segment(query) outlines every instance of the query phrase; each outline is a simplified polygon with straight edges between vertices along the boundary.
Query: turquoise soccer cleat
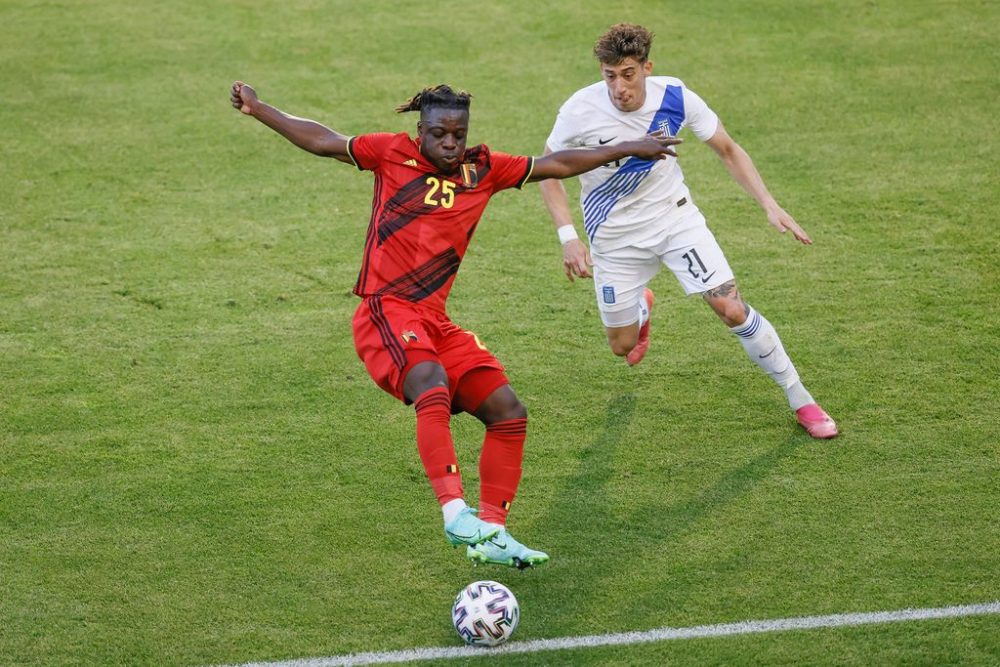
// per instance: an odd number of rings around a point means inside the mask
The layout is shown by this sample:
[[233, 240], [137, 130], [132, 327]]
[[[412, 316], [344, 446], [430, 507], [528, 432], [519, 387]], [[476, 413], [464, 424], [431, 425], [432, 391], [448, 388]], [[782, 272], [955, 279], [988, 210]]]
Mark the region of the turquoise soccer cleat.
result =
[[485, 522], [475, 516], [476, 510], [471, 508], [464, 508], [458, 515], [444, 526], [445, 535], [451, 545], [456, 547], [462, 545], [475, 545], [485, 541], [496, 535], [500, 532], [502, 527]]
[[483, 563], [490, 563], [514, 567], [520, 570], [543, 564], [549, 560], [548, 554], [540, 551], [529, 549], [512, 537], [504, 527], [497, 534], [480, 544], [476, 545], [470, 545], [467, 549], [467, 556], [474, 564]]

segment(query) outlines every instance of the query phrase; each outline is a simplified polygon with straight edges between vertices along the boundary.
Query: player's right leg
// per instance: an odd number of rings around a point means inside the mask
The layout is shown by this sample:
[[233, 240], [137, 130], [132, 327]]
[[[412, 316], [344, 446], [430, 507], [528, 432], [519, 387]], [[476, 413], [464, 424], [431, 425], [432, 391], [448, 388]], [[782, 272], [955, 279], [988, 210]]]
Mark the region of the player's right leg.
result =
[[392, 298], [368, 297], [359, 305], [353, 320], [355, 347], [371, 377], [381, 388], [395, 397], [415, 407], [417, 448], [427, 476], [442, 508], [447, 540], [454, 545], [478, 543], [498, 533], [496, 528], [480, 520], [465, 503], [460, 472], [450, 429], [451, 397], [447, 375], [437, 356], [429, 330], [435, 326], [435, 322], [424, 318], [407, 303]]
[[477, 517], [474, 510], [466, 506], [450, 425], [452, 403], [445, 368], [437, 361], [421, 361], [407, 371], [403, 385], [404, 396], [414, 404], [417, 421], [417, 447], [426, 474], [442, 508], [445, 537], [453, 546], [478, 544], [497, 534], [500, 529]]
[[651, 314], [654, 302], [654, 294], [648, 287], [644, 289], [643, 298], [640, 302], [640, 315], [638, 336], [636, 344], [626, 355], [626, 361], [629, 366], [633, 366], [639, 363], [644, 357], [649, 347], [650, 342]]
[[630, 366], [641, 362], [649, 347], [650, 319], [653, 302], [653, 293], [646, 286], [659, 270], [659, 261], [655, 254], [641, 248], [629, 247], [607, 252], [592, 250], [594, 282], [598, 307], [605, 329], [609, 346], [615, 355], [624, 357]]

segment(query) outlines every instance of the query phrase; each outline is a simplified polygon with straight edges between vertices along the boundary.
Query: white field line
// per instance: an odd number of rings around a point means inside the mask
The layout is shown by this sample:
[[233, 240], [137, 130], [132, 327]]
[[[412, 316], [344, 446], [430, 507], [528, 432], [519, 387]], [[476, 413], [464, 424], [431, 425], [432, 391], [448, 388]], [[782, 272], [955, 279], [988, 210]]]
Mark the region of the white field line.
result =
[[434, 660], [477, 657], [490, 657], [534, 652], [635, 644], [682, 639], [713, 637], [886, 623], [1000, 614], [1000, 600], [988, 603], [936, 608], [910, 609], [892, 611], [840, 614], [742, 622], [679, 628], [667, 627], [644, 631], [514, 642], [490, 649], [466, 646], [458, 647], [422, 648], [384, 652], [373, 652], [273, 662], [246, 663], [238, 667], [353, 667], [363, 665], [397, 663], [421, 660]]

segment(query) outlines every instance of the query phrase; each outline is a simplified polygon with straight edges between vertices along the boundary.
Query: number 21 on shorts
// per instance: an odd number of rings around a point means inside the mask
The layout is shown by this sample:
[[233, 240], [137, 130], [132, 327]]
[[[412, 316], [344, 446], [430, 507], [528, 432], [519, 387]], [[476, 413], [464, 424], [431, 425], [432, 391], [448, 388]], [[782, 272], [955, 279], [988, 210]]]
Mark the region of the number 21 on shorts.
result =
[[[687, 270], [695, 279], [700, 278], [704, 284], [715, 274], [715, 270], [709, 273], [707, 267], [705, 266], [696, 249], [692, 248], [681, 256], [688, 262]], [[697, 270], [694, 264], [697, 263]]]

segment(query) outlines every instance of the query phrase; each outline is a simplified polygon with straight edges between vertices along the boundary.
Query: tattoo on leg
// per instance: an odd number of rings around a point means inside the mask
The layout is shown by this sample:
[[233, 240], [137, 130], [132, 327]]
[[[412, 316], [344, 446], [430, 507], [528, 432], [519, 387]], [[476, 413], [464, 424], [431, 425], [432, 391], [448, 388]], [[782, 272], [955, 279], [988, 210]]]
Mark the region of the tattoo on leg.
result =
[[[703, 298], [710, 303], [714, 310], [731, 326], [730, 321], [727, 317], [736, 317], [728, 304], [733, 304], [742, 309], [744, 318], [749, 314], [749, 306], [743, 299], [733, 279], [713, 289], [703, 293]], [[732, 323], [739, 323], [733, 318]], [[726, 299], [722, 302], [717, 301], [719, 299]]]
[[715, 288], [707, 291], [703, 293], [704, 298], [710, 298], [729, 297], [730, 293], [735, 293], [734, 298], [739, 299], [739, 294], [734, 280], [730, 280]]

